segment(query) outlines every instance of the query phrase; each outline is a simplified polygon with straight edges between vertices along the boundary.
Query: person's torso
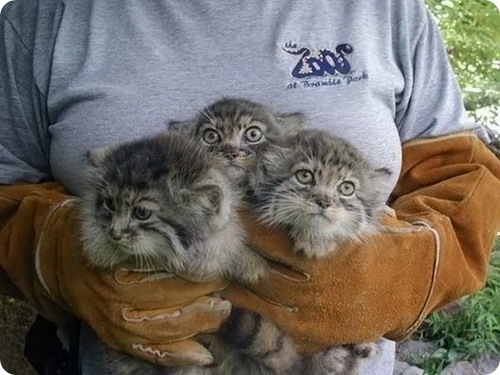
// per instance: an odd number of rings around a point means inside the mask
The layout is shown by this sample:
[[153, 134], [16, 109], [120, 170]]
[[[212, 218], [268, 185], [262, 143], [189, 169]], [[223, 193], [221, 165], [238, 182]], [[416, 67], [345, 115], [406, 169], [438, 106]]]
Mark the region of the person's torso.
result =
[[341, 6], [335, 1], [220, 1], [213, 5], [198, 1], [153, 0], [146, 2], [127, 0], [90, 1], [66, 1], [54, 43], [47, 99], [51, 134], [51, 165], [54, 177], [75, 193], [79, 192], [84, 153], [90, 149], [165, 131], [170, 120], [187, 120], [203, 107], [223, 97], [239, 97], [265, 103], [278, 112], [303, 112], [311, 126], [325, 129], [352, 142], [376, 167], [385, 167], [393, 171], [395, 181], [400, 167], [400, 140], [394, 121], [396, 100], [404, 88], [404, 81], [391, 42], [394, 26], [383, 20], [392, 13], [387, 2], [342, 2]]

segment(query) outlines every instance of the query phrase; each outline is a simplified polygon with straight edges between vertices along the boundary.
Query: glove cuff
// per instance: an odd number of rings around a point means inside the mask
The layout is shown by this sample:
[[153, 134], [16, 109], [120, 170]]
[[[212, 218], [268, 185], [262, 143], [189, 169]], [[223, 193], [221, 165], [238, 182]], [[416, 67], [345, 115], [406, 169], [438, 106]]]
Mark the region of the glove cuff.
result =
[[[50, 259], [57, 259], [58, 246], [45, 246], [49, 236], [55, 237], [56, 233], [51, 234], [51, 223], [58, 215], [60, 207], [64, 207], [70, 196], [63, 194], [60, 185], [52, 183], [32, 185], [0, 186], [0, 264], [10, 280], [18, 289], [26, 299], [48, 319], [56, 322], [65, 321], [69, 318], [69, 314], [62, 308], [63, 304], [59, 298], [56, 290], [58, 270]], [[51, 242], [58, 242], [54, 237]]]
[[68, 314], [62, 313], [61, 309], [68, 310], [67, 305], [62, 298], [60, 284], [60, 278], [65, 272], [60, 268], [65, 266], [59, 262], [62, 249], [61, 245], [65, 243], [61, 237], [73, 236], [71, 225], [66, 225], [69, 221], [67, 219], [68, 214], [75, 212], [71, 208], [77, 199], [68, 198], [57, 204], [52, 206], [48, 212], [37, 242], [34, 255], [35, 279], [38, 283], [38, 287], [41, 295], [58, 306], [57, 311], [53, 311], [52, 306], [43, 306], [44, 311], [50, 311], [53, 320], [66, 319]]

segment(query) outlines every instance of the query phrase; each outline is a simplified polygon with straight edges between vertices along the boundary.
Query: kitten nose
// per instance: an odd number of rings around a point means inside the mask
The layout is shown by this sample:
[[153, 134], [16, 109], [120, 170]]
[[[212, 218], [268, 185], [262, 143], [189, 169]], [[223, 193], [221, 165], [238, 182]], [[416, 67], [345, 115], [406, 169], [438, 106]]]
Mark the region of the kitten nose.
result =
[[321, 199], [316, 199], [316, 203], [321, 209], [325, 209], [329, 207], [330, 205], [330, 204], [327, 200]]
[[225, 157], [230, 160], [233, 160], [239, 157], [239, 153], [235, 151], [233, 152], [228, 152], [224, 154]]
[[120, 240], [121, 238], [122, 237], [120, 232], [113, 229], [110, 229], [109, 232], [109, 236], [114, 240]]

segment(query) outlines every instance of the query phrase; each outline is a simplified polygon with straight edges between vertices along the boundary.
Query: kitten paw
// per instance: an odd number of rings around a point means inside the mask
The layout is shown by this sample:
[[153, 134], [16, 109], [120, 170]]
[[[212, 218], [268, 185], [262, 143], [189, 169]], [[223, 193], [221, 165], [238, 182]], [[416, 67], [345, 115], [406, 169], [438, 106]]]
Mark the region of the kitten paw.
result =
[[248, 269], [247, 272], [242, 273], [238, 278], [241, 283], [245, 284], [255, 284], [261, 280], [264, 276], [266, 272], [264, 268], [260, 267], [258, 267], [254, 269]]
[[258, 282], [266, 274], [268, 267], [266, 260], [252, 251], [253, 252], [247, 252], [243, 258], [239, 260], [238, 264], [234, 267], [236, 274], [233, 276], [240, 282], [247, 284], [254, 284]]
[[321, 375], [326, 374], [343, 374], [347, 372], [351, 365], [352, 361], [352, 350], [345, 346], [339, 346], [337, 347], [333, 347], [325, 351], [313, 354], [305, 359], [305, 367], [303, 373], [312, 374], [317, 374]]
[[378, 346], [376, 342], [364, 342], [362, 343], [354, 344], [353, 347], [355, 354], [363, 358], [372, 358], [377, 355], [379, 351]]

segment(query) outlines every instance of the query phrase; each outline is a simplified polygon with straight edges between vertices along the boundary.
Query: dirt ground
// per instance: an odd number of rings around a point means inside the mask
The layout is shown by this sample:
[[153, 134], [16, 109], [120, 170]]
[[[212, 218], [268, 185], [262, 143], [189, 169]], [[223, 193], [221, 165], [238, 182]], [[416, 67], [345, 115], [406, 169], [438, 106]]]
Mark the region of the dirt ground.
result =
[[0, 296], [0, 362], [4, 370], [11, 374], [18, 375], [34, 375], [36, 374], [25, 360], [23, 353], [24, 341], [24, 337], [35, 317], [35, 312], [26, 304], [18, 300], [8, 297]]

